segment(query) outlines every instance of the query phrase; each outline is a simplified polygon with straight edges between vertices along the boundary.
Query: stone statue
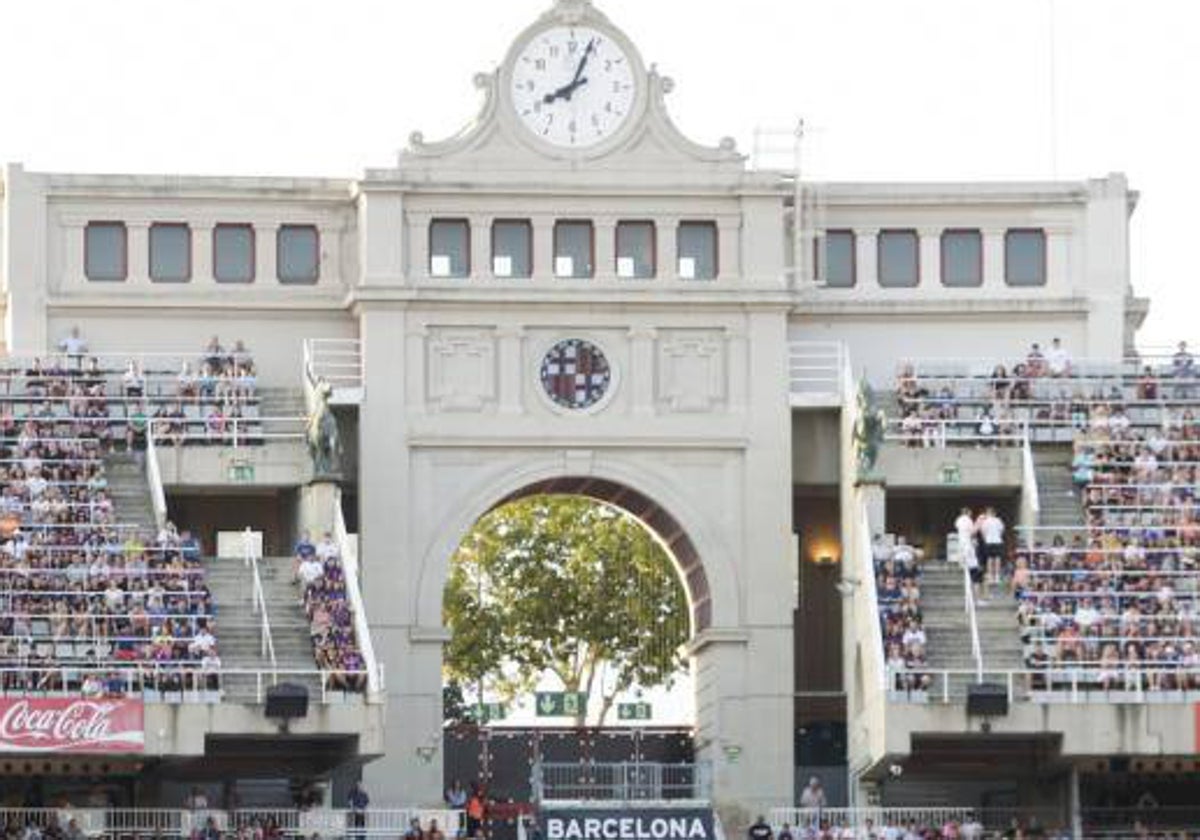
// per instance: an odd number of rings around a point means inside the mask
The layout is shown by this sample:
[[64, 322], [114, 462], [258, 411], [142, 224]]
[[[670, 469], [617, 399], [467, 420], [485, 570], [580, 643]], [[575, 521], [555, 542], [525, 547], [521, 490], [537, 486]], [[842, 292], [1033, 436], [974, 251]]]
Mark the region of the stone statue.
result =
[[857, 461], [859, 480], [876, 477], [875, 469], [886, 426], [886, 418], [884, 412], [877, 405], [872, 388], [864, 378], [860, 385], [857, 398], [857, 418], [853, 435]]
[[313, 405], [307, 421], [306, 438], [315, 478], [331, 478], [340, 476], [342, 448], [337, 420], [330, 406], [332, 387], [323, 377], [313, 387]]

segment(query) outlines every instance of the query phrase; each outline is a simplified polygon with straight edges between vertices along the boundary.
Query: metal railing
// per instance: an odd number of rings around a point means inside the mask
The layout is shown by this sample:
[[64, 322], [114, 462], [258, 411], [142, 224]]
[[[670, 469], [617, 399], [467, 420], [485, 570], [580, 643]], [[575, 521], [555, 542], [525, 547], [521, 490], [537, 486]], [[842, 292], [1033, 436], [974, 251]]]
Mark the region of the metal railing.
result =
[[1041, 507], [1040, 502], [1040, 494], [1030, 438], [1027, 433], [1022, 443], [1022, 483], [1025, 495], [1026, 512], [1030, 518], [1029, 522], [1037, 522]]
[[[313, 701], [328, 705], [333, 699], [361, 694], [355, 688], [340, 688], [336, 682], [365, 682], [367, 674], [364, 670], [270, 669], [207, 667], [198, 662], [187, 665], [143, 663], [137, 665], [116, 661], [106, 664], [27, 665], [19, 667], [0, 667], [0, 693], [7, 697], [63, 697], [80, 695], [82, 682], [89, 676], [96, 676], [103, 684], [98, 696], [139, 698], [148, 703], [189, 704], [212, 704], [224, 701], [224, 686], [231, 677], [240, 682], [252, 679], [254, 686], [252, 703], [265, 703], [267, 689], [282, 682], [313, 680], [320, 685], [320, 695]], [[379, 699], [366, 696], [366, 703], [374, 705]]]
[[[785, 825], [792, 829], [806, 829], [824, 824], [832, 828], [850, 828], [860, 832], [870, 829], [880, 830], [886, 827], [906, 827], [911, 824], [938, 829], [950, 822], [961, 824], [974, 816], [972, 808], [948, 807], [870, 807], [848, 808], [806, 808], [790, 807], [772, 808], [769, 813], [769, 822], [777, 834]], [[855, 837], [866, 837], [864, 833]]]
[[362, 389], [364, 382], [364, 359], [361, 339], [321, 338], [305, 339], [303, 346], [305, 375], [314, 383], [323, 379], [336, 389]]
[[792, 405], [840, 405], [843, 399], [847, 354], [845, 345], [840, 342], [790, 341], [788, 345], [789, 392]]
[[373, 646], [364, 600], [361, 593], [360, 572], [357, 539], [347, 531], [339, 493], [339, 499], [334, 512], [334, 536], [343, 568], [347, 598], [350, 608], [359, 650], [368, 674], [368, 692], [375, 696], [380, 695], [384, 689], [381, 665], [377, 660]]
[[712, 767], [706, 762], [675, 764], [648, 762], [592, 763], [539, 761], [532, 768], [532, 788], [534, 801], [615, 801], [619, 802], [680, 800], [707, 801], [712, 798]]
[[155, 440], [154, 424], [150, 423], [147, 428], [146, 443], [145, 468], [156, 526], [161, 529], [167, 523], [167, 507], [165, 493]]
[[868, 511], [865, 503], [861, 498], [856, 502], [858, 506], [856, 528], [861, 537], [861, 544], [859, 550], [861, 580], [871, 619], [871, 646], [877, 661], [876, 675], [880, 688], [886, 688], [888, 679], [883, 637], [884, 629], [881, 625], [874, 555]]
[[244, 558], [244, 564], [252, 570], [252, 612], [260, 617], [261, 655], [265, 657], [270, 661], [272, 669], [276, 669], [278, 664], [269, 619], [265, 593], [262, 584], [258, 561], [257, 553], [254, 549], [251, 530], [248, 526], [244, 532], [243, 542]]
[[972, 656], [976, 665], [976, 676], [978, 680], [982, 680], [984, 664], [977, 619], [976, 606], [970, 573], [965, 563], [962, 565], [964, 593], [964, 604], [969, 626]]
[[[1200, 667], [1153, 668], [1149, 667], [1127, 668], [1119, 664], [1110, 669], [1114, 675], [1112, 682], [1121, 688], [1104, 688], [1100, 663], [1095, 663], [1087, 667], [1052, 665], [1044, 669], [1019, 669], [985, 670], [980, 674], [973, 670], [916, 668], [892, 671], [892, 675], [923, 675], [929, 678], [927, 687], [897, 688], [894, 680], [888, 686], [889, 701], [941, 705], [966, 702], [965, 690], [954, 690], [971, 684], [992, 683], [1004, 686], [1009, 702], [1031, 702], [1047, 704], [1104, 703], [1200, 703]], [[1149, 677], [1154, 676], [1186, 679], [1198, 687], [1152, 689]]]
[[409, 829], [413, 820], [417, 820], [425, 831], [434, 823], [446, 837], [460, 836], [465, 824], [464, 814], [458, 810], [413, 808], [372, 808], [360, 814], [342, 809], [318, 809], [270, 808], [233, 810], [164, 808], [124, 808], [102, 809], [65, 807], [61, 808], [0, 808], [0, 825], [36, 826], [43, 830], [56, 826], [64, 830], [71, 821], [88, 837], [110, 837], [136, 835], [163, 837], [188, 837], [210, 824], [220, 832], [232, 832], [244, 827], [274, 826], [283, 836], [307, 838], [317, 834], [324, 838], [371, 837], [399, 838]]
[[992, 431], [984, 431], [983, 418], [964, 419], [922, 418], [914, 416], [907, 418], [889, 418], [886, 425], [885, 440], [920, 448], [944, 448], [949, 444], [1005, 445], [1016, 446], [1027, 440], [1029, 436], [1028, 425], [1024, 420], [988, 418]]
[[[224, 417], [217, 423], [204, 418], [155, 418], [148, 423], [147, 441], [153, 434], [157, 439], [157, 447], [202, 443], [207, 444], [219, 444], [237, 449], [254, 446], [273, 441], [304, 440], [306, 418], [298, 415], [274, 417]], [[204, 426], [203, 431], [195, 431], [195, 426]], [[118, 418], [111, 422], [128, 422]], [[111, 418], [101, 418], [107, 423]]]

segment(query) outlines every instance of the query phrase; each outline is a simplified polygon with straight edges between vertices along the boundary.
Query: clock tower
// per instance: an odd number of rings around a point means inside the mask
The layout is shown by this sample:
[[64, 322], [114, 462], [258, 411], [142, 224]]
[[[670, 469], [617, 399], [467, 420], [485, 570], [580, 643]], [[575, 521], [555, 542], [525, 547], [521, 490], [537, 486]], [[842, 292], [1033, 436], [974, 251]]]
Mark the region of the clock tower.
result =
[[359, 185], [360, 283], [351, 293], [368, 364], [360, 420], [361, 534], [369, 611], [388, 674], [387, 754], [365, 769], [373, 798], [438, 801], [441, 789], [441, 731], [442, 596], [453, 552], [476, 520], [498, 504], [536, 492], [580, 493], [622, 507], [650, 527], [670, 549], [688, 595], [691, 617], [690, 657], [697, 757], [712, 765], [717, 803], [753, 813], [792, 799], [792, 732], [794, 591], [777, 583], [793, 579], [790, 464], [791, 422], [786, 399], [788, 354], [785, 207], [792, 186], [775, 173], [749, 171], [731, 139], [706, 146], [686, 138], [671, 121], [666, 102], [674, 83], [646, 66], [632, 41], [586, 0], [561, 0], [515, 38], [501, 66], [474, 78], [483, 100], [476, 118], [454, 136], [433, 142], [416, 133], [393, 168], [369, 170]]

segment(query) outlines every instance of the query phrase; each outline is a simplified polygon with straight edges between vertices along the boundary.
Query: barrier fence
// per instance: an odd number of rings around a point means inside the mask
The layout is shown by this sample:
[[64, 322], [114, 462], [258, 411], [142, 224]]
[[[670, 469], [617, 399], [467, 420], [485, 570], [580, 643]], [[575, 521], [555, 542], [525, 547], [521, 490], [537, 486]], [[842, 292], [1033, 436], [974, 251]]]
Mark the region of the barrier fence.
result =
[[712, 793], [712, 767], [705, 762], [673, 764], [650, 762], [594, 763], [567, 762], [539, 762], [533, 767], [532, 788], [535, 801], [573, 801], [586, 800], [615, 801], [710, 800]]
[[107, 809], [75, 808], [3, 808], [0, 813], [3, 826], [22, 828], [34, 825], [44, 831], [55, 828], [68, 829], [71, 823], [88, 837], [147, 837], [164, 838], [187, 837], [208, 827], [227, 835], [244, 828], [272, 827], [284, 837], [309, 838], [318, 834], [322, 839], [379, 837], [400, 838], [410, 827], [414, 819], [427, 832], [433, 824], [447, 837], [457, 836], [466, 824], [462, 811], [443, 809], [396, 808], [370, 809], [362, 813], [341, 809], [243, 809], [239, 810], [124, 808]]

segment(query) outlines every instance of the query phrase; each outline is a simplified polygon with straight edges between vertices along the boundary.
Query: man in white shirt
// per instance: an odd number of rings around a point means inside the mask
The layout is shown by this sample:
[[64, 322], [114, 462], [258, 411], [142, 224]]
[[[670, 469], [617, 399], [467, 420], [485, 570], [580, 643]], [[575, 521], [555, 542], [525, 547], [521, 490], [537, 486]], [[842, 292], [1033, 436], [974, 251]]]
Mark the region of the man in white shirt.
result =
[[987, 582], [993, 585], [998, 585], [1001, 581], [1001, 568], [1004, 555], [1004, 536], [1005, 526], [1003, 522], [998, 516], [994, 508], [989, 506], [984, 512], [977, 523], [977, 530], [980, 535], [986, 568], [986, 574]]
[[1060, 339], [1055, 337], [1045, 354], [1046, 365], [1051, 376], [1061, 377], [1070, 374], [1071, 361], [1069, 354], [1062, 344]]
[[325, 532], [323, 537], [316, 547], [316, 556], [322, 561], [338, 557], [338, 550], [330, 532]]
[[976, 524], [970, 508], [964, 507], [955, 522], [955, 528], [957, 537], [959, 561], [969, 572], [976, 599], [980, 598], [983, 579], [983, 572], [978, 559], [975, 546]]
[[81, 336], [79, 327], [77, 325], [72, 327], [70, 333], [58, 342], [59, 349], [70, 357], [78, 364], [88, 348], [86, 342]]
[[212, 653], [215, 648], [216, 640], [207, 627], [201, 627], [188, 646], [189, 653], [194, 657], [201, 658]]
[[314, 555], [310, 555], [301, 562], [298, 571], [298, 576], [304, 589], [312, 585], [323, 576], [323, 563]]

